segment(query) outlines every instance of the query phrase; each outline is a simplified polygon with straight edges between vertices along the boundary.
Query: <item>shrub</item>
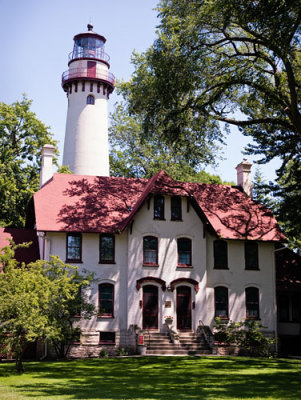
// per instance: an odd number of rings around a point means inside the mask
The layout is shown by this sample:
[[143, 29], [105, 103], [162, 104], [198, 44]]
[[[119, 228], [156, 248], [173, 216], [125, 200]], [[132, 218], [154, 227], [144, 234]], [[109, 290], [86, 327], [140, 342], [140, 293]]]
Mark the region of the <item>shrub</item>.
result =
[[105, 349], [101, 349], [99, 353], [99, 357], [103, 358], [107, 358], [109, 355], [108, 351]]
[[119, 347], [117, 350], [116, 354], [119, 356], [127, 356], [129, 353], [127, 349], [122, 347]]
[[237, 346], [241, 352], [245, 353], [251, 356], [267, 356], [271, 355], [272, 347], [276, 339], [265, 336], [261, 330], [266, 327], [255, 320], [246, 320], [239, 322], [226, 321], [216, 317], [215, 324], [216, 322], [215, 329], [214, 338], [217, 342], [229, 345]]

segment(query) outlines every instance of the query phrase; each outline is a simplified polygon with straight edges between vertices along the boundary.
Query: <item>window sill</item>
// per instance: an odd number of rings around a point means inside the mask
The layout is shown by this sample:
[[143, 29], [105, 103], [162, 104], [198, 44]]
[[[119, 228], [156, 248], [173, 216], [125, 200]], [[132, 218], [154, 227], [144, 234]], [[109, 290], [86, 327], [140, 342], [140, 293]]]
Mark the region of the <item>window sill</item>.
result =
[[66, 263], [81, 264], [84, 262], [81, 260], [72, 260], [68, 259], [64, 262]]
[[191, 265], [183, 265], [185, 264], [181, 265], [182, 264], [178, 265], [177, 265], [176, 269], [192, 269], [195, 268]]
[[79, 315], [73, 315], [73, 317], [71, 318], [75, 319], [79, 319], [82, 317]]
[[215, 318], [217, 318], [223, 321], [229, 321], [229, 317], [227, 316], [215, 316]]
[[260, 269], [258, 268], [245, 268], [246, 271], [260, 271]]
[[164, 218], [153, 218], [153, 220], [160, 221], [166, 221], [166, 219]]
[[169, 221], [179, 222], [183, 222], [183, 219], [179, 219], [181, 218], [177, 219], [172, 219]]
[[114, 264], [113, 265], [117, 263], [114, 261], [99, 261], [99, 264], [112, 264], [110, 265]]
[[110, 319], [114, 319], [114, 316], [104, 315], [97, 315], [97, 318], [100, 319], [106, 319], [104, 320]]
[[259, 318], [255, 317], [246, 317], [246, 320], [249, 321], [259, 321], [262, 319], [258, 317]]
[[109, 342], [99, 342], [99, 345], [104, 345], [115, 346], [116, 344], [117, 343]]
[[229, 268], [227, 267], [221, 268], [223, 267], [217, 267], [219, 268], [215, 267], [212, 269], [217, 270], [229, 270]]
[[147, 264], [143, 263], [142, 266], [143, 267], [153, 267], [158, 268], [159, 266], [159, 264]]

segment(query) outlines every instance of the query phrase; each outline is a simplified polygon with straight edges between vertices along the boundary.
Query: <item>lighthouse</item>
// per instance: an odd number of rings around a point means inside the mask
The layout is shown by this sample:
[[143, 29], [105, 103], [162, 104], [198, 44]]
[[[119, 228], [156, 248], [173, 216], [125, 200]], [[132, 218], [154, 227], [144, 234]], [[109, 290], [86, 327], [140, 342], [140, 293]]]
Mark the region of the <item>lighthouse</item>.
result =
[[106, 39], [93, 31], [93, 26], [88, 24], [88, 31], [74, 36], [74, 44], [73, 51], [69, 54], [68, 69], [62, 75], [62, 87], [68, 98], [68, 106], [63, 157], [63, 165], [68, 165], [72, 173], [80, 175], [109, 176], [108, 120], [108, 99], [114, 88], [114, 75], [109, 72], [110, 64], [110, 59], [104, 50]]

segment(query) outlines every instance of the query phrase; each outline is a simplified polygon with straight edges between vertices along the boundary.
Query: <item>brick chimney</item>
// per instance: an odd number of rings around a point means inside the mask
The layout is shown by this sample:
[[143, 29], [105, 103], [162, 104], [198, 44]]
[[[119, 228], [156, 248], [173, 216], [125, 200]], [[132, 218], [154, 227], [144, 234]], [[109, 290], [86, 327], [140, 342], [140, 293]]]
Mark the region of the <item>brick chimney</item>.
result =
[[55, 147], [53, 145], [47, 144], [43, 146], [42, 151], [42, 163], [40, 173], [40, 187], [42, 187], [48, 180], [52, 178], [53, 174], [53, 155]]
[[250, 197], [252, 197], [252, 190], [251, 171], [252, 163], [245, 159], [243, 159], [243, 161], [239, 164], [238, 164], [236, 168], [237, 172], [237, 185], [241, 187], [246, 194]]

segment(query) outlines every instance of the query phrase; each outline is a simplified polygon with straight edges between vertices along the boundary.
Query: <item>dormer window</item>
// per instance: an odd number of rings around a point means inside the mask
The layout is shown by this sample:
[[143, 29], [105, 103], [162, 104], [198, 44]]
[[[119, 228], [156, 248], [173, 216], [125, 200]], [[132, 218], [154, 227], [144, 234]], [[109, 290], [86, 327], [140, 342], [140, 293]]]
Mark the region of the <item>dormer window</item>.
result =
[[228, 269], [228, 257], [227, 242], [223, 240], [215, 240], [214, 243], [214, 268], [217, 269]]
[[171, 199], [171, 220], [175, 221], [180, 220], [182, 220], [182, 214], [181, 201], [181, 197], [177, 196], [172, 196]]
[[154, 219], [164, 220], [164, 196], [159, 195], [155, 195], [154, 198]]
[[95, 103], [95, 99], [93, 95], [88, 95], [87, 98], [87, 104], [94, 105]]

